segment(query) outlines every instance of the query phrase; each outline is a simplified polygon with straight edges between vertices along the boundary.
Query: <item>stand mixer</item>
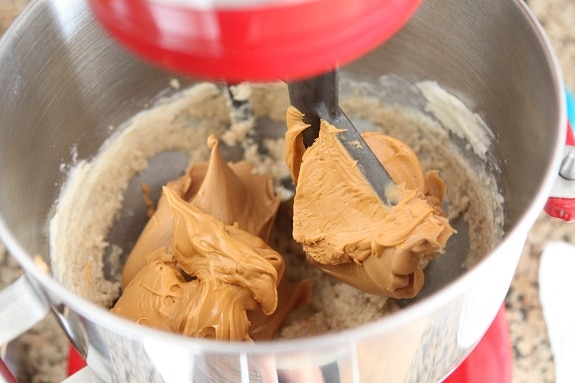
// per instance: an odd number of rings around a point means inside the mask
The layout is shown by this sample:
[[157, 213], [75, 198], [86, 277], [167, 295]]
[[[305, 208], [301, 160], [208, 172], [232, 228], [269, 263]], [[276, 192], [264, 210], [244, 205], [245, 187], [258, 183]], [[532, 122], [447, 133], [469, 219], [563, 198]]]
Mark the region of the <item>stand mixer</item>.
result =
[[[0, 43], [0, 79], [5, 86], [0, 96], [0, 178], [6, 181], [0, 197], [0, 235], [15, 258], [25, 266], [26, 275], [18, 286], [32, 287], [28, 295], [16, 288], [7, 292], [8, 301], [24, 305], [25, 297], [38, 295], [38, 314], [54, 313], [93, 373], [105, 381], [130, 381], [131, 376], [147, 376], [138, 381], [162, 381], [177, 373], [191, 382], [223, 371], [242, 381], [257, 381], [271, 361], [283, 372], [299, 372], [309, 366], [331, 371], [337, 365], [344, 381], [375, 381], [369, 377], [386, 377], [386, 381], [439, 382], [461, 362], [484, 333], [500, 307], [514, 271], [527, 232], [548, 197], [563, 150], [565, 121], [560, 73], [544, 35], [522, 1], [491, 2], [489, 7], [474, 1], [426, 0], [402, 32], [386, 41], [413, 14], [419, 2], [388, 22], [376, 9], [402, 9], [409, 1], [336, 2], [324, 0], [234, 5], [231, 0], [212, 7], [193, 1], [93, 0], [91, 11], [83, 0], [41, 0], [30, 7]], [[493, 150], [499, 160], [498, 175], [506, 209], [506, 236], [476, 267], [447, 274], [442, 266], [435, 267], [436, 289], [430, 295], [391, 316], [345, 332], [278, 343], [241, 344], [200, 341], [157, 331], [122, 320], [65, 287], [33, 262], [38, 258], [52, 266], [44, 227], [67, 176], [61, 166], [80, 158], [91, 158], [113, 133], [108, 127], [117, 126], [152, 103], [154, 95], [162, 94], [172, 76], [133, 58], [103, 34], [92, 18], [94, 14], [130, 50], [163, 68], [230, 84], [246, 80], [259, 81], [283, 80], [293, 84], [341, 67], [341, 72], [378, 86], [381, 74], [393, 73], [412, 81], [432, 79], [453, 92], [485, 117], [496, 137]], [[217, 52], [241, 54], [229, 44], [201, 44], [180, 34], [159, 34], [171, 29], [198, 34], [201, 41], [247, 41], [293, 22], [297, 45], [276, 36], [265, 40], [271, 52], [286, 58], [272, 61], [252, 44], [242, 51], [259, 59], [260, 66], [249, 75], [250, 66], [223, 59]], [[203, 47], [212, 61], [173, 58]], [[360, 14], [366, 21], [329, 24], [335, 19]], [[6, 315], [2, 330], [14, 323], [24, 323], [20, 318]], [[176, 64], [202, 63], [204, 69], [176, 68]], [[449, 254], [466, 256], [468, 246], [464, 243]], [[387, 28], [370, 41], [376, 26]], [[316, 47], [312, 50], [293, 52], [303, 45]], [[363, 30], [354, 34], [339, 25]], [[278, 17], [249, 18], [266, 13]], [[309, 10], [323, 10], [327, 18]], [[272, 50], [270, 40], [282, 49]]]

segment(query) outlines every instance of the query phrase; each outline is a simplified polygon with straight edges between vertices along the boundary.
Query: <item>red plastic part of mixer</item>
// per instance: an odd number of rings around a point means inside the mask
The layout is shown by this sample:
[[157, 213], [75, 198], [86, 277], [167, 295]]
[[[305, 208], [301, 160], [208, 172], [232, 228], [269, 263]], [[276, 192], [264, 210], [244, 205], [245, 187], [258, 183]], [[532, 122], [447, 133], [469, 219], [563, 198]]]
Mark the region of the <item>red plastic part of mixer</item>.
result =
[[506, 312], [505, 307], [503, 304], [492, 324], [482, 339], [471, 353], [442, 383], [510, 383], [512, 379], [512, 362], [513, 358], [510, 335], [506, 317]]
[[[564, 198], [550, 197], [547, 201], [544, 209], [547, 214], [552, 217], [557, 218], [569, 223], [575, 222], [575, 198]], [[569, 122], [568, 123], [567, 136], [566, 140], [566, 144], [571, 146], [575, 146], [575, 134], [573, 128]]]
[[87, 366], [86, 362], [85, 361], [75, 349], [72, 345], [69, 346], [68, 365], [67, 372], [68, 376], [71, 376], [83, 368]]
[[546, 204], [545, 208], [545, 212], [552, 217], [557, 218], [569, 223], [575, 222], [575, 199], [563, 198], [549, 198]]
[[2, 381], [8, 383], [18, 383], [12, 372], [0, 357], [0, 381]]
[[246, 80], [266, 81], [273, 80], [291, 80], [306, 77], [324, 72], [354, 60], [388, 39], [406, 23], [420, 5], [421, 0], [309, 0], [295, 1], [279, 0], [273, 5], [203, 10], [193, 9], [183, 1], [176, 3], [159, 0], [89, 0], [95, 16], [117, 41], [136, 54], [162, 67], [197, 77], [224, 80], [232, 82]]

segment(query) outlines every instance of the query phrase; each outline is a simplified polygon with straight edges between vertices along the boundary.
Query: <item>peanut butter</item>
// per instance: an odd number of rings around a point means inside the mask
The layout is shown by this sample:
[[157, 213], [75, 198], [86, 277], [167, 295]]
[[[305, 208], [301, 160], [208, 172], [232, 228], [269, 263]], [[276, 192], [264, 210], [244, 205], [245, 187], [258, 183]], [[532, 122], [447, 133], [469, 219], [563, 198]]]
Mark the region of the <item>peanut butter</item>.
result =
[[271, 181], [266, 177], [252, 174], [250, 165], [244, 162], [228, 165], [221, 156], [216, 138], [211, 135], [207, 143], [211, 148], [210, 163], [193, 166], [187, 174], [165, 186], [156, 211], [147, 224], [129, 256], [122, 274], [123, 294], [111, 311], [137, 322], [155, 328], [191, 336], [227, 340], [245, 341], [271, 338], [292, 309], [308, 301], [310, 292], [309, 282], [292, 283], [283, 278], [285, 266], [282, 256], [265, 244], [280, 202], [273, 192]]
[[294, 239], [303, 245], [308, 261], [328, 274], [363, 291], [373, 294], [398, 298], [414, 297], [421, 289], [424, 282], [423, 268], [431, 260], [443, 252], [448, 239], [455, 231], [450, 225], [442, 208], [445, 191], [445, 185], [435, 170], [424, 174], [416, 154], [402, 141], [377, 133], [365, 132], [361, 135], [397, 185], [386, 192], [396, 203], [392, 207], [383, 204], [358, 170], [356, 164], [336, 138], [339, 130], [327, 122], [322, 120], [319, 136], [308, 149], [303, 146], [301, 134], [309, 126], [303, 122], [303, 114], [290, 105], [287, 112], [286, 161], [292, 170], [292, 178], [297, 185], [294, 203]]

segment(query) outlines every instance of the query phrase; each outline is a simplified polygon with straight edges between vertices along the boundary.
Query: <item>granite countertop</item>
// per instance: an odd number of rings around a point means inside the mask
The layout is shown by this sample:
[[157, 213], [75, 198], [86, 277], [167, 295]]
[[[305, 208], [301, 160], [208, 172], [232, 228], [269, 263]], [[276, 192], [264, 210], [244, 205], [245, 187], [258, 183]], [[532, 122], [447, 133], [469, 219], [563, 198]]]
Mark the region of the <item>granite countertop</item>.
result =
[[[555, 371], [545, 322], [543, 318], [539, 297], [538, 282], [539, 259], [545, 244], [551, 241], [560, 240], [575, 243], [575, 227], [542, 214], [530, 232], [506, 300], [506, 313], [513, 345], [513, 382], [524, 382], [551, 383], [555, 381]], [[66, 372], [66, 354], [68, 346], [53, 318], [48, 317], [33, 329], [19, 338], [18, 347], [25, 360], [19, 373], [19, 379], [24, 382], [56, 382], [64, 379]], [[571, 0], [527, 0], [529, 4], [545, 29], [555, 50], [562, 68], [566, 84], [575, 90], [575, 30], [572, 26], [575, 19], [575, 2]], [[27, 0], [0, 0], [0, 34], [2, 34], [15, 17], [29, 1]], [[16, 262], [9, 257], [0, 242], [0, 288], [5, 286], [17, 277], [21, 272]]]

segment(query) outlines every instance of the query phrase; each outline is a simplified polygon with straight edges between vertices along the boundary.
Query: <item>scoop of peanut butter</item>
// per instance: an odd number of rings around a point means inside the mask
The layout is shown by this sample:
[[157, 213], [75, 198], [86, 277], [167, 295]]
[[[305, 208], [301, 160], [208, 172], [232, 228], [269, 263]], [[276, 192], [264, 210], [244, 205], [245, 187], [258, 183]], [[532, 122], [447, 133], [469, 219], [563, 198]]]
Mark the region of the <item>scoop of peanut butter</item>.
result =
[[279, 205], [279, 198], [274, 195], [271, 182], [267, 177], [252, 174], [251, 167], [248, 163], [226, 164], [219, 151], [217, 140], [212, 135], [208, 143], [212, 150], [209, 164], [196, 165], [185, 175], [164, 187], [157, 209], [147, 224], [129, 256], [122, 274], [123, 294], [111, 311], [137, 322], [155, 328], [197, 337], [242, 341], [271, 338], [292, 309], [307, 302], [310, 294], [310, 282], [290, 283], [284, 276], [284, 261], [280, 254], [269, 247], [266, 242]]
[[303, 245], [309, 262], [330, 275], [363, 291], [373, 294], [398, 298], [413, 297], [420, 291], [424, 283], [423, 267], [431, 260], [444, 251], [447, 240], [455, 231], [450, 225], [442, 208], [445, 191], [445, 185], [435, 170], [424, 174], [420, 162], [411, 148], [399, 140], [373, 132], [365, 132], [361, 135], [397, 185], [385, 191], [396, 203], [392, 206], [384, 205], [358, 170], [357, 165], [337, 139], [338, 129], [325, 121], [321, 121], [319, 137], [308, 149], [304, 148], [301, 134], [309, 126], [303, 122], [303, 115], [295, 108], [290, 106], [287, 111], [286, 160], [292, 171], [292, 178], [297, 185], [294, 203], [294, 239]]

